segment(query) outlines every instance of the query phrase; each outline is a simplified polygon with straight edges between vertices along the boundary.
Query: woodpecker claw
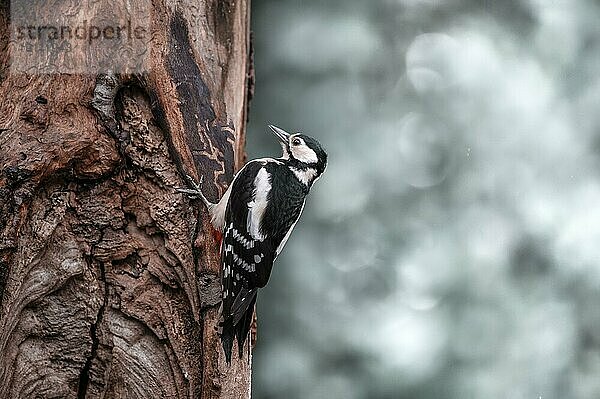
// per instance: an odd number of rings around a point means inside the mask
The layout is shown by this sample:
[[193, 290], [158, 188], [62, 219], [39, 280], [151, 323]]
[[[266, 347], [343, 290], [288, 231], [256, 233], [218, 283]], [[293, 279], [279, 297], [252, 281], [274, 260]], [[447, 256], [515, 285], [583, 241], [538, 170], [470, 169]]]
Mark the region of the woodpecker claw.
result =
[[175, 190], [180, 193], [185, 194], [190, 198], [193, 199], [197, 199], [199, 196], [198, 191], [194, 189], [190, 189], [175, 187]]
[[203, 174], [200, 178], [199, 183], [196, 183], [195, 181], [190, 175], [186, 174], [185, 176], [188, 181], [188, 182], [194, 189], [195, 190], [201, 192], [201, 187], [203, 183], [204, 178]]
[[202, 184], [205, 176], [201, 176], [198, 184], [191, 176], [186, 174], [185, 177], [189, 185], [193, 188], [182, 188], [176, 187], [175, 190], [181, 193], [187, 195], [191, 199], [200, 199], [209, 209], [213, 205], [204, 195], [202, 189]]

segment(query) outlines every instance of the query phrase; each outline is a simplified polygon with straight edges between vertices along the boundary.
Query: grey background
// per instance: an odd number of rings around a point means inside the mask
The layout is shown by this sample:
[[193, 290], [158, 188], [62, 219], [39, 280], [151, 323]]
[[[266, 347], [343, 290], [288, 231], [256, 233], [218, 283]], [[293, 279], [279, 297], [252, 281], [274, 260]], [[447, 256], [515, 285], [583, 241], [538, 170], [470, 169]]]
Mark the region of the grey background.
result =
[[600, 398], [600, 74], [600, 4], [592, 1], [479, 1], [473, 0], [253, 1], [252, 15], [256, 55], [256, 89], [248, 135], [249, 157], [279, 155], [279, 148], [265, 127], [268, 122], [317, 137], [327, 149], [331, 160], [325, 175], [314, 187], [301, 220], [274, 269], [269, 286], [259, 294], [259, 341], [254, 355], [254, 398], [410, 398], [539, 399]]

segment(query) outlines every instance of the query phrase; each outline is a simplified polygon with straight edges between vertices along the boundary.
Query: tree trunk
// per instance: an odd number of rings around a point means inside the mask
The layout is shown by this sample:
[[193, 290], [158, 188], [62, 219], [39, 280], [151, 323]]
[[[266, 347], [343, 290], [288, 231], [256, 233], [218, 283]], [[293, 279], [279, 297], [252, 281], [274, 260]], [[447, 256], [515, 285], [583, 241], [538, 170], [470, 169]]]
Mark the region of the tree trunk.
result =
[[[146, 73], [42, 74], [17, 72], [12, 67], [8, 1], [0, 2], [0, 398], [242, 398], [250, 396], [250, 361], [245, 357], [227, 365], [215, 330], [221, 293], [218, 246], [203, 205], [191, 202], [173, 189], [187, 185], [183, 176], [204, 177], [204, 191], [213, 201], [220, 197], [244, 160], [244, 136], [249, 88], [249, 4], [243, 0], [152, 0], [150, 22], [151, 42]], [[32, 3], [35, 13], [66, 13], [79, 6], [68, 1]]]

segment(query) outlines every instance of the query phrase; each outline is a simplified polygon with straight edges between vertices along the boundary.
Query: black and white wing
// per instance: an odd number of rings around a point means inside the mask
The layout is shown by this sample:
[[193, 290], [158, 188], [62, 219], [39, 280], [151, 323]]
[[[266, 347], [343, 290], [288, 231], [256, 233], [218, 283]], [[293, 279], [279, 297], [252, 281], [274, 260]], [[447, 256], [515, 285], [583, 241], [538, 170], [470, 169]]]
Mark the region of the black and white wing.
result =
[[239, 353], [241, 358], [244, 343], [250, 329], [258, 288], [264, 287], [269, 279], [273, 263], [281, 251], [302, 211], [306, 194], [306, 190], [294, 181], [290, 184], [289, 169], [276, 159], [250, 161], [234, 179], [226, 212], [221, 253], [223, 299], [222, 304], [221, 338], [227, 361], [230, 361], [234, 335], [237, 337]]

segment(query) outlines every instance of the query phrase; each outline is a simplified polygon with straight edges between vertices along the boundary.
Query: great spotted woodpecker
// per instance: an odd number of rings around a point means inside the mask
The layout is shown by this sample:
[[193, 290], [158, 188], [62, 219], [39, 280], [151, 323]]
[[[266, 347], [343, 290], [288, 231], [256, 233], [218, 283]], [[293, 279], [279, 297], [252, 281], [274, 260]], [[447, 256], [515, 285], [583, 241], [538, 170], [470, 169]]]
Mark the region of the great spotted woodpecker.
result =
[[250, 161], [239, 171], [218, 203], [210, 203], [201, 190], [202, 178], [199, 185], [188, 177], [193, 188], [177, 190], [193, 198], [200, 198], [209, 210], [213, 227], [224, 235], [221, 244], [222, 300], [219, 333], [227, 362], [230, 363], [234, 337], [237, 339], [240, 358], [251, 327], [257, 290], [267, 284], [273, 264], [285, 245], [302, 212], [306, 197], [314, 182], [324, 173], [327, 163], [327, 155], [317, 140], [303, 134], [290, 134], [277, 127], [269, 125], [273, 133], [279, 138], [283, 153], [280, 158], [263, 158]]

